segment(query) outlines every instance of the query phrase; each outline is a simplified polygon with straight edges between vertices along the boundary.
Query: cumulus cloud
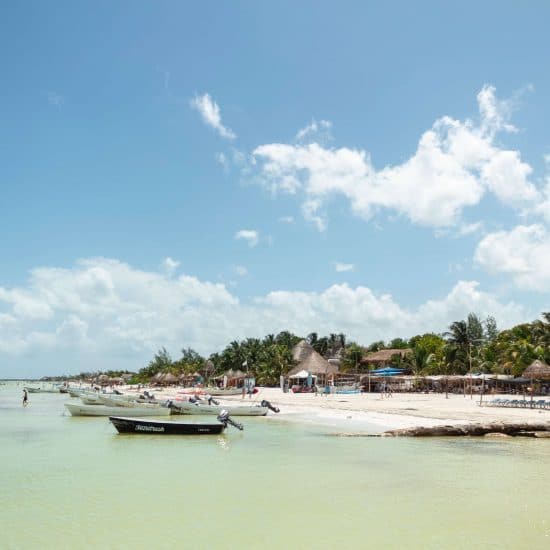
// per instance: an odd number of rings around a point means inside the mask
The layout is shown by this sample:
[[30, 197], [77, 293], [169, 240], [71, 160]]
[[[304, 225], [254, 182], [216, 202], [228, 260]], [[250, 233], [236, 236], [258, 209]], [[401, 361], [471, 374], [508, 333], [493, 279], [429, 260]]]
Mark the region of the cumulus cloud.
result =
[[[446, 296], [430, 300], [411, 309], [403, 307], [389, 294], [378, 294], [363, 286], [334, 285], [320, 292], [276, 291], [242, 303], [223, 285], [202, 281], [186, 275], [168, 279], [163, 273], [142, 271], [115, 259], [93, 258], [80, 261], [71, 268], [46, 267], [34, 270], [24, 288], [0, 289], [0, 353], [13, 357], [24, 354], [52, 352], [56, 366], [73, 350], [93, 355], [103, 368], [115, 368], [131, 360], [136, 369], [144, 365], [159, 347], [164, 346], [176, 355], [183, 346], [189, 346], [204, 354], [220, 350], [232, 340], [248, 337], [257, 337], [287, 329], [297, 334], [343, 332], [350, 338], [364, 344], [397, 336], [407, 337], [428, 331], [444, 331], [452, 321], [465, 318], [472, 310], [481, 316], [494, 315], [502, 328], [534, 318], [533, 314], [513, 302], [502, 303], [488, 293], [482, 292], [476, 282], [462, 281], [456, 284]], [[27, 303], [34, 304], [33, 311], [48, 311], [48, 316], [28, 316]]]
[[543, 225], [536, 224], [528, 226], [520, 225], [509, 231], [501, 231], [488, 234], [479, 243], [475, 252], [474, 261], [489, 273], [494, 274], [506, 274], [512, 277], [517, 286], [524, 289], [547, 292], [550, 287], [550, 233]]
[[315, 119], [310, 124], [299, 130], [294, 139], [299, 142], [310, 142], [312, 141], [320, 143], [327, 142], [332, 139], [331, 133], [332, 123], [326, 120], [320, 120], [318, 123]]
[[216, 130], [221, 137], [232, 140], [236, 138], [236, 134], [231, 130], [222, 124], [220, 108], [207, 92], [201, 96], [197, 95], [191, 101], [191, 107], [199, 112], [204, 123]]
[[336, 272], [344, 272], [353, 271], [354, 269], [354, 265], [352, 264], [336, 262], [335, 261], [334, 265]]
[[[368, 220], [380, 210], [394, 211], [416, 224], [438, 228], [443, 228], [460, 224], [463, 209], [478, 205], [485, 193], [490, 192], [502, 203], [521, 209], [540, 199], [540, 194], [529, 179], [533, 169], [522, 160], [518, 151], [503, 149], [496, 144], [495, 136], [502, 132], [512, 132], [516, 130], [508, 121], [510, 109], [508, 103], [497, 100], [493, 86], [484, 86], [477, 96], [480, 118], [478, 124], [471, 120], [460, 121], [447, 116], [440, 118], [421, 136], [414, 154], [403, 163], [376, 169], [367, 151], [349, 148], [329, 148], [316, 142], [292, 144], [276, 143], [260, 145], [253, 150], [258, 180], [274, 192], [293, 194], [301, 198], [304, 217], [316, 225], [319, 231], [326, 230], [327, 220], [321, 209], [333, 196], [342, 195], [348, 199], [353, 213]], [[298, 137], [307, 137], [311, 132], [312, 126], [301, 130]]]
[[179, 266], [180, 262], [171, 258], [172, 257], [168, 257], [163, 260], [162, 264], [162, 268], [165, 274], [169, 277], [171, 277]]
[[254, 247], [258, 244], [259, 240], [259, 235], [258, 231], [254, 230], [246, 229], [238, 230], [235, 235], [235, 239], [239, 240], [243, 240], [247, 242], [250, 247]]
[[[0, 350], [10, 353], [20, 353], [45, 348], [61, 348], [75, 346], [99, 353], [109, 350], [120, 350], [124, 353], [155, 349], [167, 342], [176, 343], [178, 339], [193, 341], [196, 346], [202, 337], [201, 332], [209, 332], [202, 314], [211, 309], [210, 320], [230, 319], [230, 310], [238, 305], [238, 300], [228, 292], [224, 285], [207, 282], [185, 275], [175, 278], [168, 278], [162, 273], [141, 271], [119, 261], [101, 258], [80, 260], [73, 268], [40, 268], [32, 271], [27, 285], [23, 288], [6, 289], [0, 286]], [[218, 322], [218, 328], [223, 327], [224, 322]]]
[[538, 203], [534, 206], [533, 211], [534, 214], [542, 216], [546, 221], [550, 222], [550, 154], [545, 156], [546, 174], [543, 188], [541, 192]]

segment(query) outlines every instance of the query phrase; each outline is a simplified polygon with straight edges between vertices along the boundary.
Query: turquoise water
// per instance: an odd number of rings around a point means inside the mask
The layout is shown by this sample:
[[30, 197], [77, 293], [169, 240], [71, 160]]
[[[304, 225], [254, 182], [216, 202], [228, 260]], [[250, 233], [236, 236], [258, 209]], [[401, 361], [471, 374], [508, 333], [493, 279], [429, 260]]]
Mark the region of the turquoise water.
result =
[[74, 418], [64, 415], [65, 395], [31, 394], [28, 408], [21, 407], [21, 385], [0, 386], [0, 431], [2, 504], [0, 508], [1, 548], [159, 548], [260, 549], [403, 548], [411, 549], [550, 548], [549, 488], [550, 440], [523, 439], [495, 440], [469, 438], [435, 439], [346, 438], [333, 436], [335, 429], [259, 418], [243, 418], [244, 433], [229, 428], [223, 436], [182, 437], [118, 435], [106, 418]]

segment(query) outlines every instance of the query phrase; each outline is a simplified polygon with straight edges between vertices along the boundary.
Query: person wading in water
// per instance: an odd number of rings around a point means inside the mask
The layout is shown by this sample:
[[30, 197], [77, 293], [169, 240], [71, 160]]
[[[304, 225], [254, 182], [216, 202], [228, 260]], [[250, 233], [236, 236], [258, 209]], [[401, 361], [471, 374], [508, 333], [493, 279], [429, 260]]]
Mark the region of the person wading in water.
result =
[[28, 402], [28, 392], [26, 388], [24, 388], [23, 391], [23, 401], [22, 403], [24, 407], [27, 406]]

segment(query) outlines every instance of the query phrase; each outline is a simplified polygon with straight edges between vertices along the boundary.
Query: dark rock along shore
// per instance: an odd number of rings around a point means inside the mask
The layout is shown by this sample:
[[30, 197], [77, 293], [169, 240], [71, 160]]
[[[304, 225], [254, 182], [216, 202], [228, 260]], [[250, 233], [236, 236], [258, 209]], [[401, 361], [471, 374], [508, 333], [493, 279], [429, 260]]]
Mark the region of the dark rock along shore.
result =
[[536, 424], [530, 423], [506, 423], [472, 424], [455, 426], [447, 425], [428, 427], [418, 427], [403, 429], [390, 430], [383, 433], [381, 437], [418, 437], [441, 436], [482, 436], [496, 433], [514, 436], [550, 437], [550, 422]]

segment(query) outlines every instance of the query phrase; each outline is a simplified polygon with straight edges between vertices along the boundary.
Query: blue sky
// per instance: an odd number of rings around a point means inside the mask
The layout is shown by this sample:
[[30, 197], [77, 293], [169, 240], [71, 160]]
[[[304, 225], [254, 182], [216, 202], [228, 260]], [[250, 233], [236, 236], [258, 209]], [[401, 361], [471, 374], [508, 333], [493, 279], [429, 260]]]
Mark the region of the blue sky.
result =
[[500, 328], [531, 320], [550, 308], [550, 138], [548, 5], [544, 2], [429, 3], [303, 2], [70, 2], [5, 2], [0, 25], [1, 87], [0, 376], [34, 376], [94, 369], [143, 367], [157, 348], [165, 346], [175, 355], [188, 345], [205, 354], [222, 349], [231, 340], [289, 329], [299, 334], [341, 332], [360, 343], [441, 330], [471, 312], [495, 316]]

